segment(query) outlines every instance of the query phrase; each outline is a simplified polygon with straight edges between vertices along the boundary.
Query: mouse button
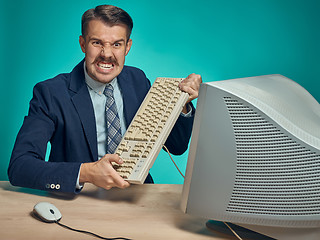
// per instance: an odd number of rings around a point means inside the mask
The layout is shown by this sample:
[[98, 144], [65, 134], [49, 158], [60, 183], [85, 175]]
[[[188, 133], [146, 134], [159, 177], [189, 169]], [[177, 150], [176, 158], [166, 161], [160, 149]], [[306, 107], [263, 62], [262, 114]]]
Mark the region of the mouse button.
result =
[[36, 217], [37, 217], [41, 220], [45, 222], [54, 222], [55, 220], [54, 216], [50, 213], [46, 212], [48, 211], [43, 211], [38, 209], [34, 209], [34, 211], [33, 211]]
[[55, 216], [55, 220], [60, 220], [62, 216], [62, 215], [58, 208], [53, 205], [50, 207], [50, 212]]
[[[61, 219], [61, 214], [57, 208], [53, 205], [49, 203], [45, 202], [40, 202], [34, 206], [34, 211], [40, 218], [46, 222], [52, 222], [57, 221]], [[49, 210], [51, 210], [55, 213], [53, 213]]]

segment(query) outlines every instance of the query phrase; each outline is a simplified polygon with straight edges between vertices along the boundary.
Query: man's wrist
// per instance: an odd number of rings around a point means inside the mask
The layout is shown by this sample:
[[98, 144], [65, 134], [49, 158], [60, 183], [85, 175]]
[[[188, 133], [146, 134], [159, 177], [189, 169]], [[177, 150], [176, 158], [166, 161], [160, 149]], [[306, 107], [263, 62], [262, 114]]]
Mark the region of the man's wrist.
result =
[[192, 108], [190, 103], [187, 103], [184, 107], [182, 112], [181, 113], [182, 116], [185, 117], [191, 117], [192, 115]]
[[90, 163], [82, 163], [80, 167], [79, 174], [79, 184], [83, 184], [87, 182], [90, 182]]

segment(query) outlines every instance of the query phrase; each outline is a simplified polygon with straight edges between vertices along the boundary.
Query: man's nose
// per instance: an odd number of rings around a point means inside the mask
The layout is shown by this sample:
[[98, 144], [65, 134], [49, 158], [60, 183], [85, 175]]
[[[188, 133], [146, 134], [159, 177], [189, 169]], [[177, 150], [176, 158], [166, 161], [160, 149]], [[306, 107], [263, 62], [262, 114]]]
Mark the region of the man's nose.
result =
[[109, 57], [113, 55], [112, 50], [112, 48], [111, 47], [107, 45], [108, 46], [102, 46], [101, 53], [101, 55], [105, 57]]

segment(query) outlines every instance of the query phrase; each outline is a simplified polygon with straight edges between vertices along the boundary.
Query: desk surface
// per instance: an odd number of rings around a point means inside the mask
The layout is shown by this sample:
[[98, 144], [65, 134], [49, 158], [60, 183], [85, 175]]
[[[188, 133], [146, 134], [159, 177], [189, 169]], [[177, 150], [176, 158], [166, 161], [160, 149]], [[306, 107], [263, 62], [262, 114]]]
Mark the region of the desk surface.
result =
[[205, 227], [206, 219], [199, 218], [185, 214], [180, 209], [180, 197], [182, 190], [182, 185], [160, 185], [156, 184], [146, 185], [133, 185], [126, 189], [112, 189], [108, 191], [103, 189], [98, 188], [90, 184], [86, 184], [80, 195], [72, 196], [53, 195], [46, 192], [22, 188], [14, 187], [7, 182], [0, 182], [0, 238], [13, 240], [18, 239], [55, 239], [66, 239], [70, 240], [75, 239], [98, 239], [91, 236], [65, 229], [53, 223], [44, 223], [35, 218], [32, 214], [33, 206], [37, 203], [43, 201], [51, 202], [59, 209], [62, 214], [62, 218], [60, 222], [71, 227], [78, 229], [91, 231], [104, 237], [124, 237], [137, 240], [149, 239], [165, 239], [182, 240], [195, 239], [200, 240], [208, 239], [212, 240], [219, 239], [235, 239], [234, 237], [212, 232]]

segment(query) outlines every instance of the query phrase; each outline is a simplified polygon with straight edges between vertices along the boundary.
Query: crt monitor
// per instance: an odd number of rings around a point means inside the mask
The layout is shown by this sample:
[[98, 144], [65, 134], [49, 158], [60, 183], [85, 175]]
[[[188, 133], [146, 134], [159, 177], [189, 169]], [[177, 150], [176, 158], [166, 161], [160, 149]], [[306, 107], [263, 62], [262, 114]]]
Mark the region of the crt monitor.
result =
[[303, 88], [293, 81], [281, 75], [268, 75], [262, 76], [219, 81], [201, 84], [189, 153], [181, 204], [182, 209], [187, 213], [222, 222], [230, 222], [277, 239], [320, 239], [320, 107], [318, 102]]

